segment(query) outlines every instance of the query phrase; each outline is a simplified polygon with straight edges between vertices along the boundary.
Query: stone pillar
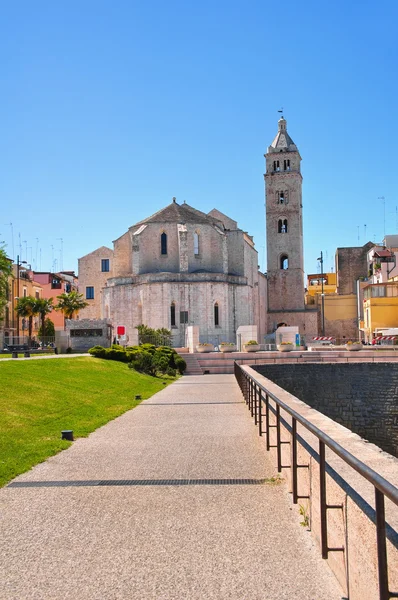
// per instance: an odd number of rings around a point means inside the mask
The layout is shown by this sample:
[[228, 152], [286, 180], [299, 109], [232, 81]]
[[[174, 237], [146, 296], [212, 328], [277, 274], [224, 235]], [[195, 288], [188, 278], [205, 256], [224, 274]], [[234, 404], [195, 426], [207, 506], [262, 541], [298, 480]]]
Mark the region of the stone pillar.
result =
[[186, 329], [186, 337], [185, 346], [188, 347], [190, 353], [192, 353], [196, 352], [196, 347], [199, 343], [199, 326], [188, 326]]

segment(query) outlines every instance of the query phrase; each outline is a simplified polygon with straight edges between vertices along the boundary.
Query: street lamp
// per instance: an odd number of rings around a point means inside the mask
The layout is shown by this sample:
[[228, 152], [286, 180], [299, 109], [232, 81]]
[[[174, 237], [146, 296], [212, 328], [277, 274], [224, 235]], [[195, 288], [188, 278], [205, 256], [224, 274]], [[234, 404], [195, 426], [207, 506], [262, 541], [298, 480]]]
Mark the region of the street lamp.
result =
[[[17, 287], [15, 300], [18, 300], [20, 296], [20, 292], [19, 294], [20, 288], [19, 282], [20, 280], [20, 266], [23, 264], [27, 264], [27, 261], [20, 261], [20, 258], [18, 254], [17, 256], [17, 260], [16, 264], [17, 268]], [[16, 327], [18, 342], [16, 343], [19, 343], [20, 323], [19, 315], [18, 312], [16, 316], [17, 318], [17, 324], [16, 322], [17, 327]]]
[[325, 323], [324, 302], [324, 288], [323, 267], [323, 253], [321, 250], [320, 257], [316, 260], [320, 261], [321, 271], [321, 298], [322, 324], [322, 336], [326, 335], [325, 334]]

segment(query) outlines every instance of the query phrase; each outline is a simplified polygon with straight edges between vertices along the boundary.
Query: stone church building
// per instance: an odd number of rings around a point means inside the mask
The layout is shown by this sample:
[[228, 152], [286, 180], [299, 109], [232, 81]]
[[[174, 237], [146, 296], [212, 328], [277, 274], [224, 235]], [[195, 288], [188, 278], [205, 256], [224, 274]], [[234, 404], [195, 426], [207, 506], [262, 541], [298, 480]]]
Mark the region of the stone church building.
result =
[[113, 249], [102, 247], [79, 259], [79, 288], [90, 305], [79, 313], [82, 319], [109, 319], [113, 327], [125, 326], [130, 343], [136, 343], [137, 335], [136, 326], [142, 324], [155, 328], [172, 329], [174, 346], [184, 346], [187, 325], [199, 326], [200, 340], [218, 343], [224, 341], [235, 342], [238, 326], [257, 326], [257, 339], [262, 344], [265, 334], [272, 333], [279, 324], [297, 325], [303, 334], [316, 331], [316, 312], [307, 310], [304, 303], [304, 287], [301, 158], [297, 148], [287, 132], [285, 120], [282, 116], [278, 124], [278, 133], [267, 151], [265, 176], [267, 247], [267, 275], [258, 270], [258, 256], [252, 237], [239, 228], [237, 222], [215, 209], [206, 214], [184, 203], [179, 205], [173, 197], [172, 203], [153, 215], [135, 224], [113, 243]]
[[266, 276], [258, 271], [258, 255], [251, 237], [237, 226], [236, 222], [215, 209], [206, 214], [184, 203], [179, 205], [174, 198], [172, 203], [153, 215], [136, 224], [114, 242], [114, 250], [103, 247], [79, 259], [79, 285], [90, 306], [80, 312], [80, 318], [108, 318], [114, 327], [125, 325], [130, 344], [136, 342], [136, 326], [142, 324], [155, 328], [166, 328], [172, 330], [174, 346], [185, 346], [185, 332], [188, 325], [199, 325], [200, 341], [235, 341], [237, 328], [242, 325], [256, 325], [260, 341], [266, 332]]

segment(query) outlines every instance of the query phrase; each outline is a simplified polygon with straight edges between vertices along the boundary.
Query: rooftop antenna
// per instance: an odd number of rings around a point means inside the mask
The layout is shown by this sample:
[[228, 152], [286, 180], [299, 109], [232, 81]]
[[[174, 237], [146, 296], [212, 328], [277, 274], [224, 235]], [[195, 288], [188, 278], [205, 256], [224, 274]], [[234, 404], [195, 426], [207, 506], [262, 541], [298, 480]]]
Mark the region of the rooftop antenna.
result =
[[60, 254], [60, 271], [64, 270], [63, 269], [63, 238], [57, 238], [58, 241], [59, 239], [61, 243]]
[[383, 201], [383, 216], [384, 234], [384, 238], [386, 234], [386, 221], [385, 204], [385, 197], [383, 196], [381, 197], [379, 197], [377, 198]]
[[366, 229], [367, 225], [365, 223], [364, 226], [364, 232], [365, 244], [366, 242]]
[[24, 240], [23, 242], [25, 245], [25, 253], [26, 261], [28, 261], [28, 257], [27, 244], [27, 240]]
[[18, 247], [19, 245], [19, 256], [22, 256], [22, 250], [21, 235], [19, 231], [18, 235], [19, 241]]
[[54, 247], [55, 246], [51, 245], [51, 252], [52, 250], [51, 257], [51, 270], [53, 270], [54, 260]]
[[358, 225], [357, 227], [358, 233], [357, 237], [358, 241], [359, 244], [360, 240], [360, 226]]
[[279, 113], [281, 113], [281, 118], [283, 118], [283, 114], [284, 110], [282, 106], [280, 111], [279, 109], [278, 112]]
[[14, 258], [15, 253], [14, 244], [13, 225], [11, 222], [4, 225], [10, 225], [11, 235], [11, 247], [12, 255]]
[[39, 238], [36, 238], [36, 245], [35, 258], [36, 270], [38, 267], [38, 248]]

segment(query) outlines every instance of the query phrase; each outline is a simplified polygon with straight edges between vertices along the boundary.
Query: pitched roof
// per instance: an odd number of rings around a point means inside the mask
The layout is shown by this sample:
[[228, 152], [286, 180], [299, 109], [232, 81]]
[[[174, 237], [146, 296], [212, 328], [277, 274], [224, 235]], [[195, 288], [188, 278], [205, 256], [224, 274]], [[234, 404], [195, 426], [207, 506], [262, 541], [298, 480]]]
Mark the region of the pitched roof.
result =
[[182, 224], [189, 223], [202, 224], [217, 225], [223, 229], [224, 229], [221, 221], [194, 208], [185, 203], [180, 206], [174, 199], [173, 202], [164, 208], [147, 218], [137, 223], [133, 226], [134, 228], [141, 225], [149, 223], [175, 223]]
[[297, 151], [297, 148], [292, 139], [289, 135], [287, 131], [287, 123], [285, 119], [281, 117], [278, 122], [278, 132], [268, 149], [268, 152], [273, 152], [282, 150], [289, 151]]

